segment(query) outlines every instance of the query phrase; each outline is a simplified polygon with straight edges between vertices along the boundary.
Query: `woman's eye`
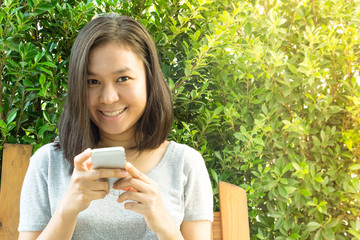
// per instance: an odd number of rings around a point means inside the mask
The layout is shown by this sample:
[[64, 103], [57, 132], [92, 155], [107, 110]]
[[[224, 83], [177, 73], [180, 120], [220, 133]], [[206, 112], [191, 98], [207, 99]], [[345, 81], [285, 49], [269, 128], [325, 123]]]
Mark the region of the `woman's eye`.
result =
[[117, 79], [117, 82], [123, 82], [130, 79], [129, 77], [125, 76], [123, 77], [121, 77]]
[[97, 80], [93, 79], [89, 79], [88, 81], [87, 79], [88, 85], [95, 85], [101, 83]]

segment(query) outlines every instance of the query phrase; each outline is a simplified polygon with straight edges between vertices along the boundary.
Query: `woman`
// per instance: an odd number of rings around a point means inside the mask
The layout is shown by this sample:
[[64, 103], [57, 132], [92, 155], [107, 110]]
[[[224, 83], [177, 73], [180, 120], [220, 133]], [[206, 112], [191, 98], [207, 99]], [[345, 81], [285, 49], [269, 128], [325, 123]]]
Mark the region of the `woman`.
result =
[[[171, 94], [161, 71], [154, 42], [144, 27], [132, 18], [110, 15], [95, 18], [81, 30], [73, 46], [69, 62], [68, 93], [67, 101], [59, 125], [59, 138], [57, 142], [43, 146], [32, 157], [23, 185], [20, 208], [19, 239], [210, 239], [210, 232], [212, 217], [212, 194], [210, 180], [203, 160], [200, 154], [190, 147], [165, 140], [172, 124], [173, 110]], [[125, 148], [127, 163], [125, 169], [92, 169], [91, 156], [92, 148], [112, 147], [121, 146]], [[110, 187], [106, 179], [114, 177], [122, 178]]]

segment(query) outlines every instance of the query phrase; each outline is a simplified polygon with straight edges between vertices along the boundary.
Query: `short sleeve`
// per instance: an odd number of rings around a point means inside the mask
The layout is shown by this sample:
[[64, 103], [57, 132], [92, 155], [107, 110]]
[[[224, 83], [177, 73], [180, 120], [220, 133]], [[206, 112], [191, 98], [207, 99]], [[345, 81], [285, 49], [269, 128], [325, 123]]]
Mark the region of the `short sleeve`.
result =
[[206, 220], [213, 221], [213, 196], [211, 184], [209, 176], [206, 167], [205, 163], [200, 153], [194, 150], [189, 152], [188, 152], [186, 157], [188, 161], [186, 161], [185, 171], [187, 172], [187, 178], [186, 183], [184, 189], [184, 221], [195, 221]]
[[48, 194], [47, 177], [49, 156], [48, 149], [44, 148], [40, 148], [31, 158], [27, 172], [25, 176], [22, 188], [20, 202], [20, 217], [18, 231], [41, 231], [45, 228], [49, 221], [51, 217], [51, 213]]

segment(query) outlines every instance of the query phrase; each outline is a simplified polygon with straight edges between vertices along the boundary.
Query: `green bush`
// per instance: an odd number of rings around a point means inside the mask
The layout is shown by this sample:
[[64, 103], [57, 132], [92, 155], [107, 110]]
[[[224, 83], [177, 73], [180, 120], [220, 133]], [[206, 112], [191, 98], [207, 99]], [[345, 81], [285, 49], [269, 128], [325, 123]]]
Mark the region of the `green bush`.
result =
[[245, 2], [200, 0], [196, 1], [164, 0], [132, 1], [82, 1], [8, 0], [0, 3], [0, 69], [1, 83], [0, 108], [1, 150], [5, 142], [31, 144], [37, 148], [53, 140], [57, 134], [56, 124], [60, 116], [67, 87], [66, 79], [70, 49], [78, 31], [96, 14], [110, 11], [135, 17], [147, 27], [157, 44], [164, 74], [168, 80], [174, 96], [175, 121], [169, 139], [188, 144], [201, 152], [205, 159], [213, 185], [216, 211], [218, 207], [217, 183], [220, 179], [243, 187], [247, 192], [252, 239], [360, 239], [360, 66], [360, 1], [331, 0], [321, 1], [249, 1]]

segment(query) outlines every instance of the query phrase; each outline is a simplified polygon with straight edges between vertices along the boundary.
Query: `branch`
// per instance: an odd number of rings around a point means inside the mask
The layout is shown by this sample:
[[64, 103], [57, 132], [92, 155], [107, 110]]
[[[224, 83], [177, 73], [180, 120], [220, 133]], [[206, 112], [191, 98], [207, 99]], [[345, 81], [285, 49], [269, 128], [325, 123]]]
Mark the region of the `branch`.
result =
[[[0, 89], [2, 89], [2, 78], [3, 70], [5, 63], [4, 64], [5, 58], [5, 54], [3, 50], [2, 52], [1, 62], [0, 69]], [[2, 95], [2, 91], [0, 91], [0, 111], [1, 109], [0, 114], [0, 120], [4, 120], [4, 119], [3, 110], [4, 112], [3, 106]]]

